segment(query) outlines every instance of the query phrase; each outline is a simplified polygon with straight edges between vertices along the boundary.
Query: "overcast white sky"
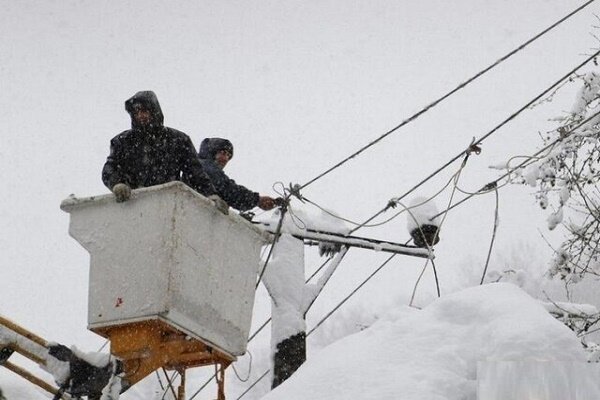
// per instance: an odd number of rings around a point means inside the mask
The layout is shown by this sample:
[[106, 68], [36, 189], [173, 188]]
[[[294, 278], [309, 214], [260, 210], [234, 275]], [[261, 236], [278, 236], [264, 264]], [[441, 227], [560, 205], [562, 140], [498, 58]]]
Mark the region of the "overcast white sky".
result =
[[[138, 90], [155, 90], [162, 105], [166, 125], [188, 132], [196, 146], [206, 136], [228, 137], [237, 149], [227, 172], [241, 184], [271, 195], [273, 182], [304, 183], [381, 134], [580, 5], [582, 1], [547, 0], [377, 1], [92, 1], [0, 1], [0, 169], [3, 188], [0, 192], [0, 312], [48, 339], [94, 351], [102, 341], [86, 330], [88, 255], [68, 234], [68, 216], [59, 209], [60, 202], [72, 192], [81, 197], [106, 192], [99, 175], [112, 137], [131, 125], [122, 103]], [[424, 116], [303, 191], [307, 197], [351, 219], [363, 221], [469, 144], [472, 137], [484, 134], [585, 58], [599, 43], [591, 35], [600, 6], [594, 4], [534, 44]], [[443, 292], [464, 285], [465, 267], [479, 269], [485, 259], [493, 222], [493, 194], [469, 202], [448, 216], [436, 254]], [[463, 187], [474, 191], [497, 175], [486, 167], [516, 154], [531, 154], [539, 143], [537, 132], [553, 127], [547, 119], [571, 108], [576, 86], [559, 91], [553, 102], [529, 111], [486, 141], [481, 155], [472, 157], [461, 179]], [[500, 191], [500, 226], [494, 260], [499, 265], [525, 242], [532, 262], [543, 262], [549, 253], [538, 232], [546, 217], [535, 207], [533, 197], [523, 188], [512, 187]], [[376, 309], [395, 297], [406, 296], [422, 262], [403, 257], [373, 281], [359, 300]], [[308, 319], [315, 320], [377, 265], [385, 255], [353, 250]], [[408, 239], [403, 216], [381, 228], [359, 230], [360, 235], [401, 242]], [[415, 194], [431, 196], [459, 165], [454, 166]], [[5, 371], [0, 371], [0, 384], [9, 377]], [[423, 283], [429, 293], [433, 288], [430, 281]], [[448, 196], [437, 202], [441, 209]]]

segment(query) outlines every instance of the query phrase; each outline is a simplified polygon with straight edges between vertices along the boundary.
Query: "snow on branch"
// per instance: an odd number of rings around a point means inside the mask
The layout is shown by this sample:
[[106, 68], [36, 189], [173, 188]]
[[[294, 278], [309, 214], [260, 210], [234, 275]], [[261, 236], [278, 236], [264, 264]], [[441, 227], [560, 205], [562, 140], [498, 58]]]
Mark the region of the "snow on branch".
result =
[[509, 168], [510, 161], [504, 164], [511, 174], [510, 181], [535, 188], [535, 195], [540, 207], [548, 213], [547, 227], [550, 231], [561, 227], [565, 229], [567, 234], [566, 240], [557, 249], [547, 272], [550, 277], [558, 276], [569, 284], [577, 283], [587, 275], [600, 276], [600, 193], [598, 186], [600, 179], [600, 74], [593, 71], [582, 77], [583, 84], [579, 90], [570, 112], [565, 116], [552, 119], [559, 123], [559, 127], [543, 135], [544, 148], [540, 154], [525, 160], [517, 170]]
[[566, 315], [571, 317], [584, 318], [589, 318], [596, 317], [600, 314], [598, 310], [595, 306], [588, 304], [581, 304], [562, 302], [542, 302], [540, 303], [547, 311], [555, 316], [562, 317]]

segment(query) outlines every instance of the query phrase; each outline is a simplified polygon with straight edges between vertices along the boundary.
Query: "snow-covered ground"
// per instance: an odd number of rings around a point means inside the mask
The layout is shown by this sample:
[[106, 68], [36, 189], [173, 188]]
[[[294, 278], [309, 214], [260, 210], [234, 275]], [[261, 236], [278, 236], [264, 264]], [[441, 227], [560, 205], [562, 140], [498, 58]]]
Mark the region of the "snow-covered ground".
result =
[[[429, 400], [487, 400], [540, 398], [546, 400], [590, 400], [600, 398], [600, 369], [598, 365], [588, 363], [578, 338], [572, 331], [549, 314], [547, 307], [515, 285], [508, 283], [493, 283], [462, 290], [434, 301], [422, 309], [398, 305], [354, 333], [333, 342], [320, 350], [310, 352], [308, 361], [288, 380], [265, 396], [264, 400], [285, 399], [312, 399], [343, 400], [351, 398]], [[125, 399], [161, 399], [164, 395], [152, 377], [137, 385], [121, 397]], [[12, 391], [10, 399], [49, 397], [38, 390]], [[264, 359], [253, 365], [260, 374], [264, 368]], [[236, 387], [240, 384], [230, 376], [229, 382]], [[172, 399], [167, 391], [165, 398]]]
[[[322, 350], [301, 367], [294, 376], [266, 396], [265, 400], [285, 399], [344, 400], [353, 398], [374, 399], [449, 400], [475, 400], [477, 391], [477, 365], [483, 361], [509, 361], [582, 362], [585, 366], [585, 357], [579, 341], [572, 331], [556, 320], [534, 299], [514, 285], [498, 283], [466, 289], [438, 300], [421, 310], [405, 307], [392, 310], [369, 328], [338, 341]], [[596, 397], [576, 397], [591, 399]]]

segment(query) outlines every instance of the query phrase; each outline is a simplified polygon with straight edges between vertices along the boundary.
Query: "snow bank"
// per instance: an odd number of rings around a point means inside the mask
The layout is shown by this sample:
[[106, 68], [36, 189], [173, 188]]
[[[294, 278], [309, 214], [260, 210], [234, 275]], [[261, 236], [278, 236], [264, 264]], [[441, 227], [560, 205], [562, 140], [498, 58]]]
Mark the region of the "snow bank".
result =
[[578, 340], [572, 332], [549, 314], [537, 301], [512, 284], [497, 283], [467, 289], [440, 299], [422, 310], [411, 309], [404, 307], [393, 311], [370, 328], [334, 343], [317, 354], [298, 370], [294, 376], [263, 398], [267, 400], [280, 399], [337, 399], [362, 398], [422, 400], [475, 400], [477, 387], [477, 362], [525, 360], [544, 361], [586, 361]]
[[478, 400], [536, 399], [551, 400], [591, 400], [600, 399], [600, 364], [596, 363], [568, 362], [540, 362], [523, 361], [519, 362], [504, 362], [482, 363], [478, 369], [478, 376], [480, 380], [478, 388]]

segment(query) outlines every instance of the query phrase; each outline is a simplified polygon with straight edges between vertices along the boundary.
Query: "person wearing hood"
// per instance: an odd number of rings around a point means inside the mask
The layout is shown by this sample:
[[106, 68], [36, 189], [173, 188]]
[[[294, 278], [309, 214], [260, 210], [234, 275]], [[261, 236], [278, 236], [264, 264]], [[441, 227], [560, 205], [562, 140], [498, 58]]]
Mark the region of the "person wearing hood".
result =
[[230, 206], [238, 210], [243, 211], [258, 207], [264, 210], [271, 210], [276, 206], [277, 200], [268, 196], [262, 196], [258, 193], [250, 190], [243, 186], [238, 184], [224, 173], [223, 169], [231, 159], [234, 153], [232, 144], [229, 140], [221, 138], [205, 138], [202, 142], [198, 154], [203, 168], [206, 172], [213, 184], [218, 195]]
[[189, 135], [163, 125], [163, 115], [156, 94], [151, 91], [140, 91], [125, 102], [125, 108], [131, 117], [131, 129], [123, 132], [113, 138], [110, 145], [110, 152], [102, 171], [102, 181], [115, 195], [118, 202], [129, 199], [132, 189], [152, 186], [174, 181], [181, 181], [203, 195], [212, 198], [220, 209], [214, 186], [204, 171]]

